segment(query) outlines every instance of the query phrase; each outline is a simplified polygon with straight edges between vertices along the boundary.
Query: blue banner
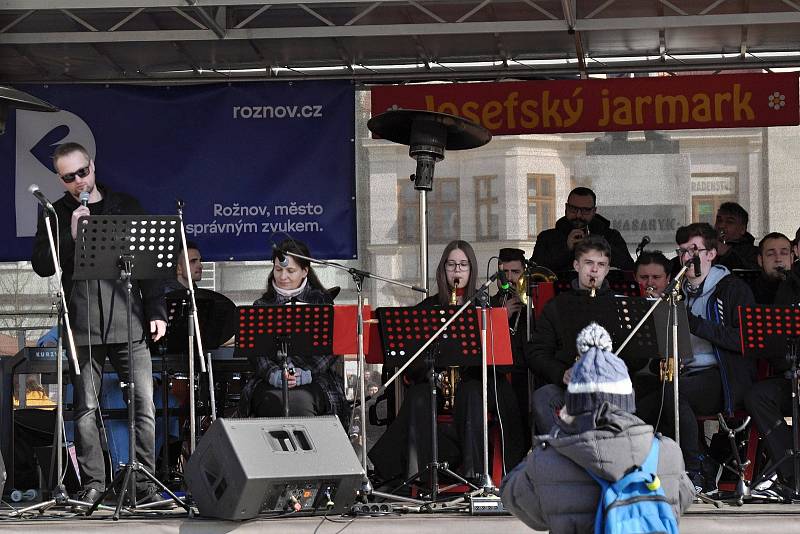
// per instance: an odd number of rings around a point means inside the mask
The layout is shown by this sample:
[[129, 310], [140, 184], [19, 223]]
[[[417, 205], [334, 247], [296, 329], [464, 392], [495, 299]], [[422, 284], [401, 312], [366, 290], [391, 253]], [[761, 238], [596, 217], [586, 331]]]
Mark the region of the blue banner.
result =
[[84, 145], [95, 160], [97, 182], [134, 195], [152, 215], [175, 215], [177, 198], [185, 201], [184, 214], [188, 239], [199, 244], [204, 260], [258, 260], [271, 258], [270, 244], [288, 236], [307, 242], [314, 256], [329, 259], [351, 259], [357, 255], [354, 153], [354, 87], [348, 82], [275, 83], [159, 87], [80, 85], [24, 86], [20, 88], [61, 108], [59, 113], [11, 112], [6, 134], [0, 138], [0, 162], [5, 190], [0, 219], [0, 261], [29, 260], [36, 228], [37, 203], [26, 188], [35, 182], [52, 202], [63, 196], [64, 186], [52, 167], [51, 155], [56, 146], [70, 140]]

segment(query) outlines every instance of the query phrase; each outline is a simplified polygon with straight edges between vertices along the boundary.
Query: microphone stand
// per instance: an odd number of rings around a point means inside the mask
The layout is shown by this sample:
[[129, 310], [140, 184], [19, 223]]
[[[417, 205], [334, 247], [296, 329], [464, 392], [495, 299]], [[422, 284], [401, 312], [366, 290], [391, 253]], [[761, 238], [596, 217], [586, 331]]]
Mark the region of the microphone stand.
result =
[[[444, 466], [438, 462], [438, 450], [436, 430], [436, 417], [435, 386], [431, 382], [431, 413], [433, 432], [432, 460], [428, 467], [430, 472], [431, 488], [431, 501], [436, 501], [438, 494], [438, 470], [442, 469], [451, 476], [477, 490], [488, 493], [494, 493], [494, 488], [488, 473], [488, 445], [487, 422], [488, 418], [486, 400], [487, 381], [486, 350], [486, 316], [482, 315], [483, 322], [482, 329], [482, 347], [483, 411], [484, 471], [481, 482], [482, 487], [478, 488]], [[486, 292], [489, 286], [497, 277], [499, 273], [493, 273], [462, 305], [396, 372], [379, 389], [375, 396], [379, 396], [436, 340], [440, 337], [455, 320], [477, 299]], [[433, 375], [432, 362], [429, 377]], [[486, 313], [485, 306], [482, 313]]]
[[[56, 505], [77, 505], [90, 506], [92, 503], [69, 499], [64, 483], [63, 454], [62, 450], [64, 441], [63, 428], [63, 363], [62, 356], [63, 346], [62, 327], [66, 332], [69, 351], [69, 356], [74, 374], [80, 377], [80, 368], [78, 362], [76, 348], [63, 286], [59, 252], [56, 246], [50, 221], [51, 207], [43, 206], [44, 221], [54, 268], [54, 275], [57, 282], [58, 306], [59, 310], [58, 315], [59, 319], [57, 325], [58, 337], [56, 357], [57, 395], [54, 441], [56, 460], [56, 468], [58, 475], [56, 486], [53, 490], [51, 499], [34, 505], [11, 512], [10, 517], [18, 517], [29, 511], [37, 510], [41, 513]], [[57, 215], [53, 209], [52, 213], [56, 220], [57, 227]]]
[[[670, 318], [671, 346], [671, 354], [667, 354], [669, 373], [672, 377], [673, 385], [673, 403], [675, 430], [675, 442], [680, 446], [680, 436], [679, 423], [680, 419], [678, 407], [679, 401], [679, 364], [678, 341], [677, 303], [680, 296], [680, 285], [684, 276], [692, 261], [686, 263], [665, 290], [662, 299], [668, 300], [671, 308]], [[617, 350], [615, 354], [619, 355], [625, 347], [660, 303], [661, 299], [656, 299], [647, 312], [640, 320]]]
[[[350, 273], [356, 286], [357, 294], [357, 345], [359, 397], [361, 424], [359, 430], [361, 444], [360, 456], [363, 473], [362, 485], [359, 491], [360, 498], [365, 499], [372, 494], [382, 497], [397, 498], [397, 496], [374, 491], [368, 476], [367, 465], [366, 405], [365, 386], [365, 369], [364, 329], [363, 306], [364, 302], [363, 293], [363, 283], [365, 279], [370, 278], [423, 293], [427, 295], [427, 289], [382, 277], [363, 270], [345, 266], [338, 263], [314, 258], [287, 251], [278, 250], [279, 254], [305, 260], [315, 264], [329, 266]], [[411, 502], [419, 504], [419, 500], [407, 499]]]
[[[195, 296], [194, 285], [192, 280], [186, 240], [183, 213], [184, 202], [178, 198], [176, 202], [179, 221], [182, 250], [181, 259], [184, 265], [184, 270], [189, 279], [188, 291], [189, 295], [189, 314], [187, 327], [188, 335], [188, 363], [189, 385], [189, 456], [193, 453], [196, 443], [195, 385], [194, 361], [195, 357], [194, 352], [196, 342], [201, 373], [207, 373], [205, 362]], [[209, 409], [215, 414], [216, 406], [212, 405]], [[211, 383], [208, 388], [213, 389], [215, 384]]]

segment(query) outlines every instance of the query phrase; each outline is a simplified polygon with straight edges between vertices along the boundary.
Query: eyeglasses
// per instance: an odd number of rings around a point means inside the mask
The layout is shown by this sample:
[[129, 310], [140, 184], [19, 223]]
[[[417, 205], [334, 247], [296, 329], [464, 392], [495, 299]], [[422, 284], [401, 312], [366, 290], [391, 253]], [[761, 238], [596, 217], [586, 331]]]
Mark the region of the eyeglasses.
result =
[[676, 249], [675, 251], [678, 257], [682, 257], [687, 254], [694, 256], [701, 252], [710, 250], [705, 248], [699, 249], [695, 246], [690, 247], [685, 249], [681, 248]]
[[445, 263], [445, 268], [449, 271], [454, 271], [458, 268], [462, 271], [469, 270], [470, 266], [468, 261], [457, 262], [449, 261]]
[[59, 177], [66, 183], [71, 183], [75, 181], [77, 177], [84, 178], [90, 173], [90, 164], [84, 167], [77, 170], [73, 172], [62, 175]]
[[590, 207], [581, 207], [573, 205], [569, 203], [566, 203], [566, 208], [568, 212], [575, 213], [579, 213], [582, 215], [590, 215], [595, 208], [594, 206]]

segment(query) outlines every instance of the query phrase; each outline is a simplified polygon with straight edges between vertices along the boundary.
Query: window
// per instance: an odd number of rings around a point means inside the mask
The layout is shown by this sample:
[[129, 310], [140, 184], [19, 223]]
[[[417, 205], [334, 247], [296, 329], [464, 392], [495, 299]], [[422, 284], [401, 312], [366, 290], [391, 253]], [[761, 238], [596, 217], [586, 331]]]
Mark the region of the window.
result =
[[497, 187], [497, 176], [480, 176], [474, 178], [475, 188], [476, 234], [478, 240], [496, 239], [499, 238], [499, 211]]
[[737, 197], [738, 181], [738, 173], [693, 173], [691, 177], [692, 212], [692, 222], [705, 222], [714, 225], [717, 210], [722, 203], [738, 201]]
[[540, 232], [555, 226], [555, 175], [535, 174], [528, 174], [527, 181], [528, 232], [529, 239], [535, 239]]
[[[459, 183], [458, 178], [438, 178], [434, 179], [433, 190], [427, 194], [428, 218], [428, 238], [430, 242], [445, 243], [458, 238], [460, 234]], [[398, 180], [398, 242], [403, 243], [419, 243], [419, 193], [408, 179]]]

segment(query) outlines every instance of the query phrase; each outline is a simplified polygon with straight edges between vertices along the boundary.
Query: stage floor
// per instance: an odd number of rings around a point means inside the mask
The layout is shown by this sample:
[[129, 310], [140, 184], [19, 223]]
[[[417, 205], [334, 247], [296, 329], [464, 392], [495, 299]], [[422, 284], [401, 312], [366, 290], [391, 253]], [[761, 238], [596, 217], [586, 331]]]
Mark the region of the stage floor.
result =
[[[261, 518], [243, 522], [222, 521], [197, 517], [188, 519], [185, 513], [177, 510], [157, 515], [127, 516], [114, 523], [109, 513], [99, 512], [91, 517], [77, 517], [53, 508], [45, 514], [25, 519], [11, 519], [5, 511], [0, 516], [0, 529], [4, 534], [13, 532], [66, 534], [70, 532], [105, 532], [113, 528], [115, 532], [145, 532], [149, 534], [276, 533], [334, 534], [341, 532], [367, 534], [402, 532], [427, 533], [456, 532], [460, 534], [513, 533], [533, 532], [512, 516], [490, 517], [473, 517], [461, 512], [411, 513], [402, 515], [362, 516], [355, 518], [336, 517], [324, 519], [320, 517], [300, 517], [275, 519]], [[682, 518], [680, 528], [682, 534], [728, 534], [770, 532], [783, 534], [800, 532], [800, 504], [746, 504], [741, 507], [725, 506], [720, 509], [708, 504], [694, 504], [687, 515]]]

